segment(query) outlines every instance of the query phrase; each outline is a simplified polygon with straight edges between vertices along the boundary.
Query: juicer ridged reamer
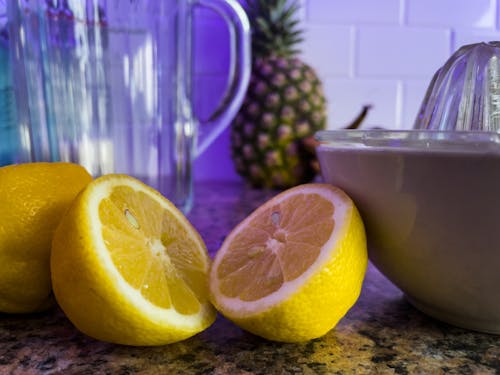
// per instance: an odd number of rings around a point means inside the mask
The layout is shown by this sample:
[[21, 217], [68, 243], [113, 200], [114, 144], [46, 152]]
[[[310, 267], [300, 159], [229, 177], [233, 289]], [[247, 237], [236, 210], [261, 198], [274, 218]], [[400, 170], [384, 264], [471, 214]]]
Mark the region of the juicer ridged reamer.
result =
[[435, 130], [478, 131], [495, 132], [500, 133], [500, 41], [492, 41], [466, 45], [457, 50], [435, 74], [432, 79], [422, 103], [414, 125], [414, 129]]

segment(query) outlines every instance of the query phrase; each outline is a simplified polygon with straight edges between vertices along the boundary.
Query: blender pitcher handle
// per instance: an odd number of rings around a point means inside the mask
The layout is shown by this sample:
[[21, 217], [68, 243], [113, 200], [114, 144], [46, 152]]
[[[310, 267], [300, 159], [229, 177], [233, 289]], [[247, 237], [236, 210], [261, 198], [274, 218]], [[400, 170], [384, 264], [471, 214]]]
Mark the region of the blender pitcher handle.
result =
[[251, 56], [250, 39], [250, 27], [248, 19], [245, 12], [239, 3], [234, 0], [194, 0], [194, 4], [210, 8], [222, 16], [229, 28], [231, 50], [230, 54], [231, 58], [229, 70], [229, 77], [225, 92], [219, 104], [207, 121], [200, 121], [203, 125], [203, 129], [199, 129], [198, 142], [195, 153], [195, 157], [203, 153], [208, 147], [220, 134], [230, 122], [238, 110], [245, 96], [250, 77], [250, 60]]

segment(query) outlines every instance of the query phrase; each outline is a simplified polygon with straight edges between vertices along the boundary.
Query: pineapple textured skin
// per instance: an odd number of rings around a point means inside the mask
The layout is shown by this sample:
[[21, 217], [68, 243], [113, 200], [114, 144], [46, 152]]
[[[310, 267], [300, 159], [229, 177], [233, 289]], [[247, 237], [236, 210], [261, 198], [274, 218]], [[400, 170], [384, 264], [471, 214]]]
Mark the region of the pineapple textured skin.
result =
[[299, 0], [244, 0], [252, 29], [252, 73], [245, 100], [231, 127], [231, 153], [237, 172], [253, 187], [284, 189], [313, 180], [319, 170], [315, 152], [314, 133], [326, 127], [326, 103], [321, 82], [312, 68], [301, 60], [299, 46], [304, 40], [298, 16], [301, 6]]
[[317, 130], [325, 129], [327, 107], [321, 82], [312, 68], [295, 56], [256, 57], [253, 62], [252, 75], [245, 100], [231, 127], [231, 154], [237, 171], [251, 186], [282, 189], [312, 181], [318, 172], [318, 166], [315, 154], [314, 142], [309, 142]]

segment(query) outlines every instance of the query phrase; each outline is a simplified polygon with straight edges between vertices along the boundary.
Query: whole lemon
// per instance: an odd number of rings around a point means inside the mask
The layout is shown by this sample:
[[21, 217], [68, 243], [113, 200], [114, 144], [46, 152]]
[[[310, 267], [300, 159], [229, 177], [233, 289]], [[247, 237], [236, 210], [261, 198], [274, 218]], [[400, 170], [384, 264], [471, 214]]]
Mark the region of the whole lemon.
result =
[[10, 313], [23, 313], [40, 311], [50, 307], [53, 301], [50, 277], [50, 252], [53, 233], [67, 208], [76, 196], [92, 179], [89, 173], [81, 166], [71, 163], [51, 163], [39, 162], [4, 166], [0, 168], [0, 311]]

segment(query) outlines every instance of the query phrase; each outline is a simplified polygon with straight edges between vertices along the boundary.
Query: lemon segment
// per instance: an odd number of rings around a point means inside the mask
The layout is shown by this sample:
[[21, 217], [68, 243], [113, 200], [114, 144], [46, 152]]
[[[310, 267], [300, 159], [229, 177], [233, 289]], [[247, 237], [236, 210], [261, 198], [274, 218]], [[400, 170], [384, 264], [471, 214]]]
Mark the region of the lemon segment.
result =
[[54, 236], [51, 263], [54, 292], [58, 303], [75, 326], [88, 335], [101, 340], [130, 345], [160, 345], [183, 340], [203, 330], [212, 324], [216, 314], [208, 299], [207, 273], [211, 262], [201, 237], [177, 208], [153, 189], [130, 177], [121, 175], [109, 175], [97, 179], [86, 188], [76, 200], [62, 221]]
[[260, 207], [233, 230], [215, 256], [210, 275], [210, 290], [213, 303], [224, 315], [244, 329], [271, 340], [290, 342], [306, 341], [323, 335], [333, 328], [352, 306], [359, 296], [368, 261], [365, 232], [361, 218], [353, 202], [343, 191], [329, 185], [317, 184], [307, 184], [283, 192]]

